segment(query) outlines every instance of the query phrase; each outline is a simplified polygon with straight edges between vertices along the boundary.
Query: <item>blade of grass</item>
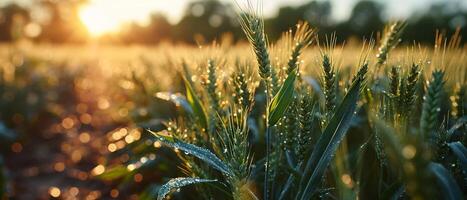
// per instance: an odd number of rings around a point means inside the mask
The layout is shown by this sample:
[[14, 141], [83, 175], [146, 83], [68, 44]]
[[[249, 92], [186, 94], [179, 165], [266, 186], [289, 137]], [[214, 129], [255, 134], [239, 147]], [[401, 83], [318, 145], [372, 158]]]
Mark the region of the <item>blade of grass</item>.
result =
[[185, 186], [200, 183], [204, 183], [215, 182], [218, 180], [208, 179], [193, 178], [185, 177], [178, 177], [180, 178], [176, 178], [172, 179], [162, 186], [161, 187], [159, 190], [157, 199], [159, 200], [163, 200], [167, 194], [169, 194], [171, 190], [176, 189], [178, 189]]

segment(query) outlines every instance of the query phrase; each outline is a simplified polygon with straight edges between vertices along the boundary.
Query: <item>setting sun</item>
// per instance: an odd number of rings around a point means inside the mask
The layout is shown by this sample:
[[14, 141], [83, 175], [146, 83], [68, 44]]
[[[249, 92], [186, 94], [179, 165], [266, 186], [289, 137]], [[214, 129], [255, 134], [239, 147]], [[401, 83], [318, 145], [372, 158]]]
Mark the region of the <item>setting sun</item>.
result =
[[[171, 21], [178, 19], [182, 13], [184, 3], [188, 0], [181, 0], [173, 2], [167, 1], [141, 0], [137, 1], [125, 0], [91, 0], [81, 6], [79, 13], [80, 19], [92, 36], [99, 36], [107, 33], [118, 32], [122, 25], [133, 22], [143, 25], [148, 24], [151, 13], [158, 12], [163, 13], [168, 16]], [[172, 10], [174, 7], [179, 9]]]
[[[80, 10], [80, 18], [87, 29], [92, 35], [97, 36], [101, 35], [105, 33], [116, 31], [121, 26], [120, 22], [112, 18], [110, 14], [105, 13], [106, 9], [103, 9], [96, 4], [92, 4], [82, 8], [82, 10]], [[107, 10], [107, 12], [112, 12], [111, 10]]]

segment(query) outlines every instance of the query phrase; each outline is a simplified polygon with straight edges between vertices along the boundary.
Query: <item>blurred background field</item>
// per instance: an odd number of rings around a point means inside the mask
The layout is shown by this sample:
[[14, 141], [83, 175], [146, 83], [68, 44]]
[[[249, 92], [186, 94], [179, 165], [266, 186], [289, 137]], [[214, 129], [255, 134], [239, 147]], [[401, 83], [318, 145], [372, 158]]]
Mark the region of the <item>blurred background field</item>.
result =
[[[7, 42], [24, 38], [38, 42], [49, 43], [84, 43], [91, 42], [127, 44], [157, 44], [162, 42], [198, 44], [209, 43], [214, 40], [220, 40], [222, 36], [236, 42], [244, 38], [237, 18], [235, 1], [224, 0], [220, 1], [216, 0], [199, 1], [191, 0], [179, 0], [171, 2], [143, 0], [134, 1], [118, 0], [64, 0], [60, 1], [48, 0], [5, 0], [0, 3], [0, 41]], [[341, 1], [273, 0], [266, 2], [262, 5], [266, 31], [270, 40], [275, 41], [280, 37], [281, 33], [287, 31], [300, 20], [308, 21], [312, 26], [318, 28], [321, 35], [337, 32], [339, 42], [353, 38], [359, 40], [364, 37], [377, 37], [377, 33], [388, 20], [406, 19], [409, 23], [403, 37], [406, 42], [410, 43], [414, 41], [433, 44], [436, 29], [452, 34], [457, 28], [461, 28], [461, 35], [465, 38], [467, 32], [463, 28], [467, 23], [466, 18], [467, 2], [459, 0], [450, 0], [442, 1], [438, 0], [386, 1], [367, 1], [347, 0]], [[246, 4], [246, 0], [238, 0], [237, 4]]]
[[[64, 1], [30, 0], [9, 0], [0, 2], [0, 170], [0, 194], [5, 191], [12, 199], [138, 199], [144, 187], [150, 183], [163, 183], [165, 177], [180, 176], [176, 165], [165, 160], [147, 169], [157, 169], [148, 177], [144, 171], [134, 174], [125, 182], [96, 179], [95, 175], [102, 174], [109, 165], [130, 162], [133, 156], [123, 153], [112, 158], [111, 154], [148, 137], [141, 127], [161, 128], [162, 121], [177, 117], [176, 106], [155, 95], [159, 92], [184, 92], [184, 87], [179, 72], [183, 70], [184, 63], [192, 71], [201, 73], [206, 64], [206, 60], [214, 58], [223, 62], [225, 74], [220, 74], [219, 79], [227, 80], [237, 60], [250, 61], [255, 59], [238, 23], [235, 4], [229, 1], [191, 1], [173, 0], [174, 4], [162, 3], [153, 4], [147, 1], [68, 0]], [[324, 40], [324, 35], [337, 34], [338, 44], [333, 53], [337, 61], [337, 69], [350, 77], [357, 70], [363, 42], [373, 37], [378, 44], [385, 22], [397, 19], [407, 19], [408, 23], [401, 45], [392, 52], [388, 65], [402, 65], [423, 60], [425, 67], [424, 73], [429, 75], [434, 67], [445, 69], [448, 86], [465, 85], [467, 56], [465, 42], [460, 39], [444, 52], [443, 42], [435, 41], [436, 33], [457, 38], [467, 38], [467, 3], [461, 0], [437, 1], [409, 1], [410, 9], [398, 11], [405, 1], [343, 1], [289, 1], [264, 1], [265, 28], [272, 45], [272, 63], [280, 64], [284, 55], [277, 40], [300, 20], [307, 21], [318, 30], [320, 40]], [[319, 76], [321, 54], [317, 46], [313, 45], [301, 55], [304, 75]], [[167, 159], [171, 154], [154, 144], [157, 153], [148, 155]], [[372, 49], [370, 55], [375, 60], [377, 49]], [[191, 80], [199, 80], [204, 77], [193, 75]], [[130, 18], [114, 18], [118, 15], [128, 15]], [[127, 8], [129, 13], [122, 12], [122, 7]], [[348, 13], [341, 16], [335, 12]]]

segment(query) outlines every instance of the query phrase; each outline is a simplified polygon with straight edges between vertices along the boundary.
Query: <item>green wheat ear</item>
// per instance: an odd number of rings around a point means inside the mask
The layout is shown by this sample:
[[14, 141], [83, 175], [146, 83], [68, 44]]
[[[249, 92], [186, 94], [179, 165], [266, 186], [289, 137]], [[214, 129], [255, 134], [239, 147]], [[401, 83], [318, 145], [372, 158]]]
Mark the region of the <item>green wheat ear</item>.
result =
[[[283, 146], [288, 152], [295, 152], [296, 148], [297, 134], [301, 132], [300, 117], [300, 97], [294, 93], [292, 102], [291, 102], [283, 120], [283, 130], [285, 134], [284, 141], [279, 145]], [[307, 46], [311, 44], [314, 33], [307, 23], [299, 22], [296, 27], [295, 34], [292, 41], [294, 45], [288, 63], [287, 73], [290, 74], [295, 72], [293, 71], [298, 71], [299, 62], [299, 58], [302, 52]]]
[[355, 76], [353, 77], [352, 82], [352, 83], [356, 81], [362, 82], [362, 85], [365, 85], [366, 83], [366, 77], [368, 70], [368, 63], [369, 62], [365, 61]]
[[267, 42], [266, 36], [264, 30], [264, 23], [262, 19], [258, 15], [255, 11], [248, 11], [241, 15], [241, 26], [248, 39], [252, 45], [254, 52], [256, 56], [259, 68], [259, 74], [262, 79], [266, 80], [271, 77], [271, 65], [268, 51]]
[[326, 113], [330, 113], [335, 109], [336, 103], [336, 87], [335, 83], [336, 79], [336, 75], [330, 59], [328, 55], [324, 53], [323, 58], [322, 64], [323, 72], [323, 81], [325, 100], [325, 105]]
[[389, 52], [394, 48], [395, 48], [400, 41], [401, 36], [407, 24], [407, 23], [402, 21], [398, 21], [393, 23], [386, 28], [385, 33], [380, 46], [378, 50], [379, 50], [378, 54], [376, 55], [377, 59], [377, 65], [379, 66], [383, 65], [386, 61], [388, 57]]
[[432, 81], [428, 85], [427, 91], [424, 97], [422, 108], [422, 111], [420, 125], [421, 134], [429, 137], [435, 130], [438, 126], [439, 122], [438, 121], [439, 115], [441, 108], [440, 109], [442, 99], [444, 83], [443, 77], [444, 79], [444, 72], [440, 70], [437, 70], [432, 73]]
[[456, 84], [454, 91], [454, 95], [450, 97], [451, 103], [451, 113], [452, 117], [457, 118], [458, 118], [462, 117], [466, 115], [466, 109], [465, 105], [466, 99], [466, 85]]
[[392, 66], [394, 67], [391, 67], [390, 76], [389, 75], [390, 81], [390, 92], [394, 97], [398, 97], [400, 94], [401, 79], [400, 72], [400, 67], [396, 66]]
[[291, 72], [297, 68], [299, 64], [299, 60], [298, 60], [303, 50], [312, 43], [313, 36], [315, 35], [314, 30], [312, 30], [308, 24], [309, 23], [301, 22], [296, 25], [297, 29], [295, 30], [295, 34], [293, 40], [294, 47], [293, 47], [291, 55], [288, 61], [288, 65], [287, 74], [291, 73]]
[[299, 122], [300, 130], [296, 138], [296, 145], [295, 149], [298, 161], [303, 161], [305, 157], [305, 154], [311, 150], [314, 118], [314, 113], [315, 113], [312, 94], [306, 87], [302, 89], [303, 92], [300, 103], [299, 108]]
[[220, 111], [220, 103], [219, 98], [217, 92], [217, 70], [216, 63], [214, 60], [210, 59], [208, 61], [207, 76], [208, 74], [206, 87], [209, 97], [210, 103], [210, 107], [211, 109], [216, 111]]
[[233, 99], [236, 104], [240, 105], [244, 108], [251, 108], [253, 99], [252, 100], [252, 95], [253, 97], [250, 87], [251, 83], [252, 85], [251, 75], [248, 71], [248, 66], [237, 63], [236, 66], [236, 70], [232, 73], [231, 78], [234, 89]]
[[402, 102], [404, 109], [406, 115], [408, 115], [411, 111], [415, 102], [415, 100], [417, 97], [416, 93], [419, 76], [420, 72], [419, 65], [413, 63], [405, 83], [405, 89], [403, 93], [401, 94], [402, 96]]
[[285, 134], [284, 141], [280, 144], [283, 145], [286, 150], [290, 150], [294, 149], [294, 141], [297, 134], [300, 130], [300, 127], [298, 117], [298, 98], [299, 97], [295, 96], [291, 103], [290, 103], [283, 119], [282, 120], [283, 128], [284, 136]]
[[204, 84], [204, 88], [207, 92], [209, 104], [208, 114], [209, 114], [208, 118], [209, 122], [208, 132], [213, 133], [217, 132], [217, 128], [218, 124], [217, 115], [223, 113], [221, 106], [217, 81], [217, 70], [216, 61], [212, 59], [209, 59], [207, 63], [207, 78]]

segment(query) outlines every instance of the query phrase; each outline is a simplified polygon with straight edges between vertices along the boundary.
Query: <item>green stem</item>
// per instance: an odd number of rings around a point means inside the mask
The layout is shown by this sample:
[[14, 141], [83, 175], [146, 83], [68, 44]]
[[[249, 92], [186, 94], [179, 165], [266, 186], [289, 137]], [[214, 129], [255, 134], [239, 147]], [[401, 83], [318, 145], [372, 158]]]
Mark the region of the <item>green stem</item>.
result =
[[269, 177], [270, 153], [270, 149], [271, 143], [270, 145], [269, 124], [269, 116], [270, 90], [268, 81], [266, 81], [266, 115], [265, 124], [266, 128], [265, 132], [266, 148], [266, 161], [265, 168], [264, 187], [264, 200], [268, 200], [269, 198]]

